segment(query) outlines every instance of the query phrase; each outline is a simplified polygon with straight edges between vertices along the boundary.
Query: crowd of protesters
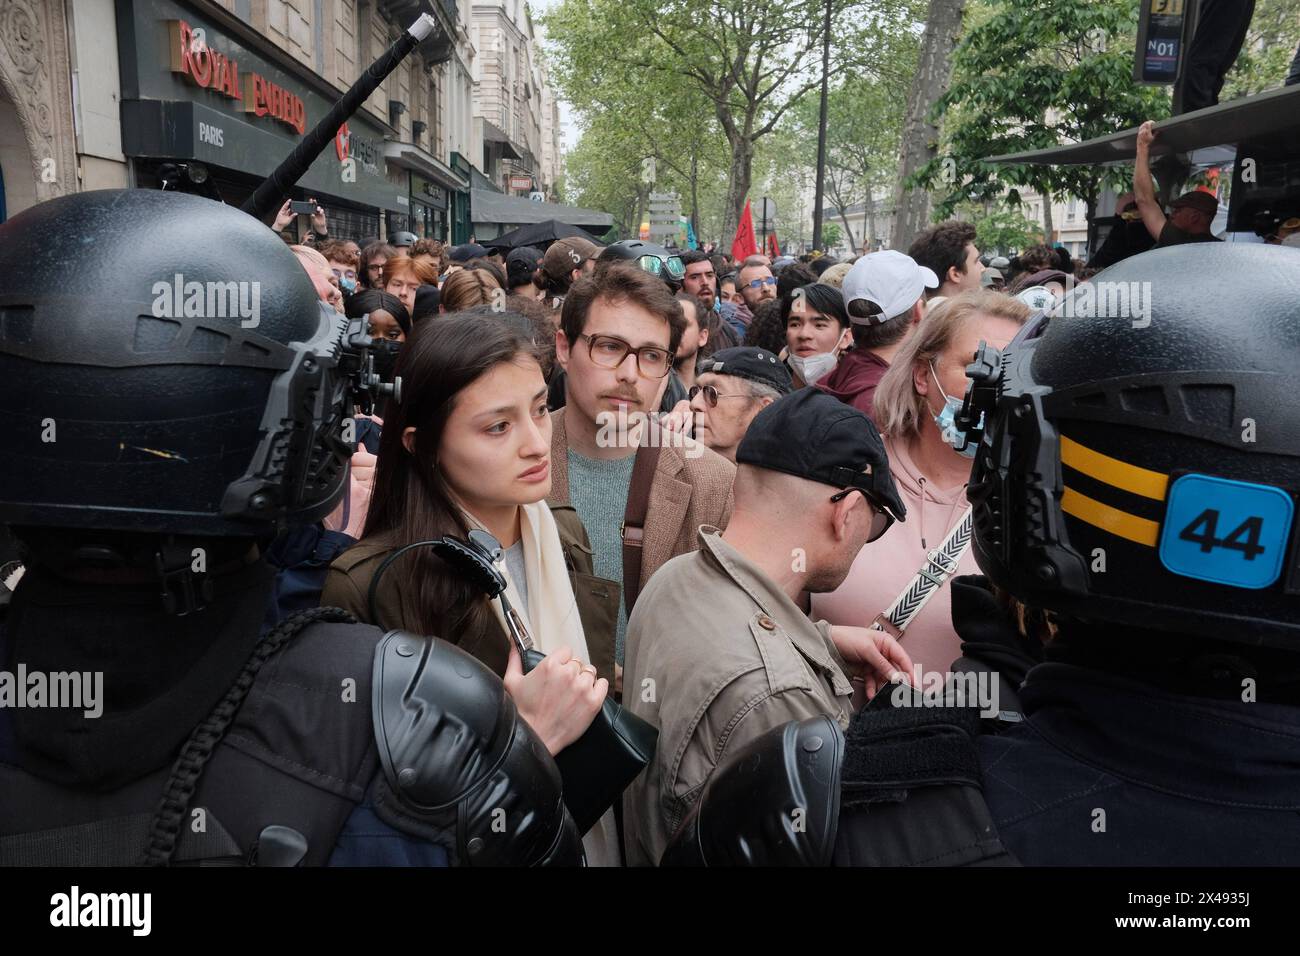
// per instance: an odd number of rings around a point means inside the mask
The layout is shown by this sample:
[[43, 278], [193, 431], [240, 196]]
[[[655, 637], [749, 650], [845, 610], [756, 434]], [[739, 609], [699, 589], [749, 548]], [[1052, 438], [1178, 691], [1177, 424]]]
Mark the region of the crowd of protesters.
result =
[[[401, 400], [376, 411], [353, 459], [353, 492], [319, 530], [332, 545], [315, 551], [306, 586], [298, 590], [374, 624], [446, 636], [501, 676], [517, 707], [554, 754], [578, 739], [609, 693], [660, 728], [659, 754], [625, 795], [621, 824], [608, 812], [583, 839], [590, 863], [656, 863], [724, 754], [783, 721], [826, 713], [842, 725], [891, 671], [944, 670], [962, 654], [961, 616], [953, 609], [994, 603], [968, 548], [936, 572], [934, 557], [970, 518], [966, 494], [974, 451], [958, 425], [969, 363], [981, 343], [1004, 348], [1027, 322], [1106, 266], [1154, 247], [1211, 240], [1217, 200], [1204, 190], [1182, 194], [1166, 213], [1157, 200], [1146, 157], [1154, 133], [1141, 130], [1133, 193], [1121, 196], [1108, 238], [1088, 263], [1043, 244], [1007, 257], [981, 255], [975, 224], [950, 220], [927, 228], [905, 251], [882, 249], [840, 262], [828, 255], [734, 257], [626, 242], [606, 248], [583, 237], [508, 249], [470, 243], [452, 247], [404, 233], [359, 244], [330, 240], [316, 216], [310, 245], [292, 245], [323, 302], [366, 323], [370, 336], [400, 344]], [[547, 663], [524, 675], [500, 613], [425, 550], [415, 552], [369, 597], [377, 567], [404, 544], [485, 529], [501, 543], [511, 601], [537, 633]], [[943, 585], [901, 634], [873, 626], [918, 576], [930, 573]], [[1049, 628], [1020, 608], [1015, 655], [1022, 670], [1039, 659]], [[891, 479], [860, 496], [826, 493], [831, 474], [866, 467]], [[1300, 219], [1280, 222], [1272, 241], [1300, 242]], [[760, 639], [736, 647], [719, 637], [739, 629]]]

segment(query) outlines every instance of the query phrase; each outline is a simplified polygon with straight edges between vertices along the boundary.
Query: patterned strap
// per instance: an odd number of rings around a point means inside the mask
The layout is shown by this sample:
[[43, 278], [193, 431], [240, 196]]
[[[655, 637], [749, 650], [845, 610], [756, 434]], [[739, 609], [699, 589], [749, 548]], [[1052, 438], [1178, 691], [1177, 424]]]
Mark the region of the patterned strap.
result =
[[934, 594], [955, 570], [971, 541], [972, 521], [972, 509], [968, 507], [961, 519], [940, 546], [927, 554], [925, 563], [890, 607], [876, 617], [871, 627], [885, 631], [898, 638]]

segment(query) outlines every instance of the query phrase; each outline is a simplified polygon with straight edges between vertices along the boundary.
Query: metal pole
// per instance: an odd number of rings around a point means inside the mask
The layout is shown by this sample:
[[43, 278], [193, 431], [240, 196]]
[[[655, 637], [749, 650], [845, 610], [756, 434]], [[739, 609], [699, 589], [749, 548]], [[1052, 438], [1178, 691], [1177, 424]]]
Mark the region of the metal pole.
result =
[[762, 240], [760, 248], [760, 254], [766, 255], [766, 239], [768, 224], [767, 216], [768, 214], [768, 207], [767, 203], [768, 199], [765, 195], [761, 200], [760, 213]]
[[813, 248], [822, 250], [824, 191], [824, 181], [826, 158], [826, 137], [827, 129], [829, 58], [832, 0], [826, 0], [823, 45], [823, 73], [821, 86], [814, 209], [813, 214]]

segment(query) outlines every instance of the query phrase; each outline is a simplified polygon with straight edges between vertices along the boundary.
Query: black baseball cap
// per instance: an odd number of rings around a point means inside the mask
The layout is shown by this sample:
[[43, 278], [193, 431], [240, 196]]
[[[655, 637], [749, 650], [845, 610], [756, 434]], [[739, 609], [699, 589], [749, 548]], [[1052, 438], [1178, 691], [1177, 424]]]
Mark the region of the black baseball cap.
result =
[[776, 355], [764, 349], [748, 346], [739, 346], [719, 350], [700, 362], [696, 374], [711, 373], [738, 377], [776, 388], [783, 395], [789, 394], [793, 386], [791, 375], [785, 363], [781, 362]]
[[513, 249], [507, 255], [505, 263], [509, 286], [513, 287], [526, 284], [532, 280], [540, 265], [543, 254], [537, 247], [526, 246]]
[[483, 246], [474, 242], [455, 246], [449, 251], [449, 259], [453, 262], [464, 263], [476, 258], [486, 258], [490, 252]]
[[817, 389], [808, 387], [782, 397], [758, 413], [737, 448], [736, 463], [763, 468], [830, 485], [838, 489], [859, 488], [884, 507], [898, 522], [905, 519], [906, 509], [893, 482], [888, 459], [882, 440], [871, 420], [862, 412]]

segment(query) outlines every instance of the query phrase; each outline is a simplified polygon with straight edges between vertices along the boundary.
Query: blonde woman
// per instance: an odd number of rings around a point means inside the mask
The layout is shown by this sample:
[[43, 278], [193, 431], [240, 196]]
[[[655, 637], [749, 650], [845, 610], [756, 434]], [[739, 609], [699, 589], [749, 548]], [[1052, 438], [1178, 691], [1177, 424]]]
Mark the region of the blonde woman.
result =
[[[907, 518], [876, 543], [860, 552], [843, 584], [834, 592], [812, 596], [813, 617], [841, 625], [868, 625], [892, 604], [927, 561], [927, 553], [941, 546], [968, 508], [966, 493], [974, 447], [959, 452], [960, 435], [952, 416], [960, 409], [967, 382], [965, 371], [982, 340], [999, 349], [1007, 345], [1031, 314], [1025, 305], [998, 292], [983, 289], [954, 296], [926, 314], [913, 334], [899, 350], [874, 395], [875, 418], [884, 439], [894, 481], [907, 509]], [[913, 619], [901, 640], [915, 664], [928, 671], [945, 671], [960, 654], [960, 642], [951, 622], [951, 594], [946, 582]], [[980, 573], [968, 547], [952, 575]]]

